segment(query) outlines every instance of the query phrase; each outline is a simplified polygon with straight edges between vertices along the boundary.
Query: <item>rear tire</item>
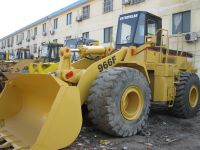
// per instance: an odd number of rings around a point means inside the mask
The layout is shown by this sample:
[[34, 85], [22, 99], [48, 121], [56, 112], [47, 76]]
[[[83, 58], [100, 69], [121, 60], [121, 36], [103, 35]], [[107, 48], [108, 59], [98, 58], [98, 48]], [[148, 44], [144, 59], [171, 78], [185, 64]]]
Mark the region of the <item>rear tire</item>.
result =
[[200, 106], [200, 83], [199, 78], [196, 74], [192, 73], [184, 72], [180, 74], [180, 82], [177, 84], [176, 89], [176, 95], [173, 108], [172, 107], [172, 111], [173, 115], [174, 115], [181, 118], [190, 118], [196, 116], [197, 112], [198, 113]]
[[95, 126], [97, 128], [108, 134], [115, 136], [125, 137], [134, 135], [142, 129], [148, 117], [149, 112], [150, 108], [151, 92], [149, 86], [149, 84], [145, 76], [139, 71], [135, 69], [123, 67], [118, 67], [113, 69], [108, 70], [97, 76], [96, 80], [93, 83], [91, 88], [89, 92], [88, 103], [89, 116], [92, 122]]

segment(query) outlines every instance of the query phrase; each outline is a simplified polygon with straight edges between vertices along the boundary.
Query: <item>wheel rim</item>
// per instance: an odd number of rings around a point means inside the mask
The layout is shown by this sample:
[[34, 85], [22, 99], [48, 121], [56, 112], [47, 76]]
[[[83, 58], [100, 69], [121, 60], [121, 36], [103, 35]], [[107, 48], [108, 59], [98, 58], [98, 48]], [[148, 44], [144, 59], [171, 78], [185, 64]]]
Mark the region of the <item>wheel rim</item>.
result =
[[130, 121], [133, 120], [135, 120], [139, 118], [142, 112], [144, 103], [144, 100], [142, 92], [138, 87], [132, 86], [130, 87], [128, 87], [123, 94], [121, 100], [121, 112], [124, 118]]
[[197, 87], [193, 85], [190, 89], [189, 96], [189, 103], [192, 108], [196, 107], [199, 99], [199, 92]]

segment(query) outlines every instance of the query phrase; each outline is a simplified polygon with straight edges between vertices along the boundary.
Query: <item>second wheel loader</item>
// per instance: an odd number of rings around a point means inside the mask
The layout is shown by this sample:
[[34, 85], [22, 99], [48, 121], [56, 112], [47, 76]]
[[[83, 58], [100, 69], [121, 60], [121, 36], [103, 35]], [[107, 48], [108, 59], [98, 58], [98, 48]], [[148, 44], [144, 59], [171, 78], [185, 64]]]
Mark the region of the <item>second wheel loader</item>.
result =
[[166, 103], [171, 111], [178, 117], [189, 118], [196, 115], [200, 106], [200, 82], [192, 63], [188, 61], [194, 57], [191, 53], [169, 49], [168, 44], [164, 44], [162, 22], [161, 18], [147, 12], [142, 11], [121, 15], [119, 19], [115, 51], [111, 47], [91, 46], [83, 46], [79, 47], [79, 53], [83, 59], [71, 64], [71, 55], [69, 47], [60, 49], [60, 62], [56, 71], [51, 74], [21, 74], [8, 81], [4, 90], [0, 97], [0, 114], [1, 126], [0, 135], [1, 143], [0, 148], [10, 148], [24, 150], [28, 149], [35, 150], [57, 150], [70, 145], [77, 137], [81, 129], [82, 123], [81, 105], [86, 104], [88, 108], [90, 118], [95, 127], [104, 132], [119, 137], [126, 137], [134, 135], [142, 129], [148, 117], [152, 102], [162, 103]]
[[54, 70], [56, 69], [58, 65], [57, 64], [59, 61], [60, 60], [59, 55], [59, 51], [62, 46], [63, 48], [63, 44], [58, 43], [54, 43], [48, 42], [50, 43], [42, 43], [42, 46], [40, 51], [39, 52], [39, 57], [37, 61], [38, 62], [34, 62], [29, 65], [27, 70], [29, 74], [30, 73], [48, 73], [52, 70]]
[[[53, 43], [43, 43], [42, 50], [41, 49], [40, 59], [41, 59], [40, 63], [34, 64], [29, 65], [28, 73], [38, 73], [47, 74], [51, 72], [53, 72], [58, 68], [59, 60], [60, 60], [59, 55], [59, 51], [62, 46], [63, 48], [63, 44]], [[75, 62], [81, 59], [78, 53], [78, 47], [82, 45], [91, 46], [95, 46], [99, 45], [99, 41], [91, 39], [79, 38], [71, 38], [73, 39], [68, 39], [65, 44], [66, 47], [70, 48], [71, 52], [71, 62]]]
[[6, 81], [10, 79], [14, 76], [16, 72], [20, 72], [24, 67], [29, 65], [32, 61], [33, 63], [33, 58], [32, 58], [30, 53], [30, 49], [21, 47], [15, 50], [14, 54], [13, 59], [10, 59], [8, 52], [7, 51], [4, 55], [4, 60], [1, 61], [0, 68], [0, 93], [3, 89]]

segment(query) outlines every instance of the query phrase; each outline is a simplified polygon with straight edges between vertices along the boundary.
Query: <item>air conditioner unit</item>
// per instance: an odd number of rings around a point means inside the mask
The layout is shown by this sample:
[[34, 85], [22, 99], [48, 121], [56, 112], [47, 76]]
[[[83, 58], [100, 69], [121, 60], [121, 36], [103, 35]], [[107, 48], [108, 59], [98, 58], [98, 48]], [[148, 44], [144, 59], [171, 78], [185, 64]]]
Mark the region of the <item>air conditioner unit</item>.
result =
[[76, 21], [79, 22], [81, 22], [83, 18], [83, 17], [84, 16], [80, 15], [76, 17]]
[[122, 0], [122, 5], [129, 5], [131, 2], [131, 0]]
[[50, 34], [53, 35], [55, 34], [55, 31], [54, 30], [50, 30]]
[[145, 0], [130, 0], [130, 4], [132, 5], [137, 4], [143, 2], [145, 2]]
[[36, 36], [35, 38], [35, 35], [31, 37], [33, 41], [34, 39], [35, 41]]
[[45, 36], [48, 34], [45, 32], [43, 32], [42, 35]]
[[195, 32], [188, 32], [190, 33], [186, 33], [185, 36], [185, 41], [188, 42], [194, 42], [198, 40], [198, 34]]

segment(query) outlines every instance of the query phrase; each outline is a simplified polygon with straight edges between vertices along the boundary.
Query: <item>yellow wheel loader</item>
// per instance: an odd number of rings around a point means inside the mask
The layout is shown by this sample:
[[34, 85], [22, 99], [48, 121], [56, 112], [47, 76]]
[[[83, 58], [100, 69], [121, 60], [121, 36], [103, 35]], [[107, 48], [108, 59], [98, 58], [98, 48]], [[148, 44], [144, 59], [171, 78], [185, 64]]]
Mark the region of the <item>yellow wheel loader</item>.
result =
[[[34, 63], [29, 65], [28, 73], [34, 73], [47, 74], [56, 70], [57, 70], [60, 58], [59, 57], [59, 51], [63, 44], [53, 43], [47, 43], [49, 44], [44, 43], [42, 47], [41, 53], [40, 56], [41, 59], [40, 63]], [[70, 48], [71, 52], [71, 62], [74, 62], [80, 59], [81, 59], [78, 53], [78, 47], [82, 45], [93, 46], [97, 46], [99, 45], [99, 41], [98, 40], [82, 38], [74, 38], [66, 40], [65, 45], [66, 47]]]
[[1, 61], [0, 68], [0, 93], [3, 90], [5, 82], [6, 81], [16, 75], [15, 73], [19, 72], [23, 70], [25, 66], [27, 66], [34, 61], [30, 53], [30, 49], [24, 48], [18, 48], [20, 49], [16, 49], [15, 52], [13, 59], [11, 59], [8, 57], [9, 55], [6, 51], [5, 55], [4, 60]]
[[83, 46], [79, 47], [79, 53], [83, 59], [71, 64], [71, 56], [70, 49], [64, 47], [60, 51], [60, 62], [56, 71], [50, 74], [21, 74], [8, 81], [5, 88], [0, 97], [0, 118], [1, 122], [0, 137], [1, 143], [0, 148], [8, 148], [20, 150], [24, 150], [28, 149], [35, 150], [57, 150], [63, 148], [72, 144], [79, 134], [82, 124], [81, 105], [86, 104], [88, 108], [90, 118], [95, 127], [104, 132], [119, 137], [126, 137], [134, 135], [142, 129], [148, 117], [151, 103], [166, 103], [174, 114], [183, 118], [189, 118], [196, 115], [200, 105], [199, 92], [200, 94], [200, 82], [198, 77], [195, 73], [197, 71], [189, 60], [194, 56], [187, 52], [169, 49], [168, 44], [164, 44], [163, 34], [165, 30], [162, 29], [162, 19], [147, 12], [135, 12], [127, 14], [121, 15], [119, 19], [116, 43], [116, 50], [109, 47], [95, 46]]
[[63, 44], [56, 43], [52, 43], [51, 42], [47, 43], [42, 43], [42, 47], [40, 52], [39, 53], [39, 58], [37, 62], [35, 62], [31, 63], [28, 67], [28, 73], [48, 73], [52, 71], [53, 70], [57, 69], [59, 60], [60, 60], [59, 55], [59, 51], [62, 46], [63, 48]]
[[[7, 80], [12, 78], [18, 74], [19, 72], [24, 73], [31, 73], [35, 71], [34, 64], [36, 62], [42, 62], [38, 64], [38, 68], [39, 68], [43, 71], [45, 67], [47, 68], [45, 73], [47, 73], [51, 71], [52, 69], [54, 70], [58, 67], [54, 65], [54, 64], [59, 61], [59, 50], [62, 46], [63, 48], [63, 44], [53, 43], [49, 43], [47, 44], [43, 44], [44, 48], [44, 50], [36, 60], [31, 56], [30, 49], [26, 48], [18, 48], [15, 52], [14, 59], [12, 60], [7, 59], [2, 61], [1, 64], [0, 69], [1, 67], [0, 76], [0, 92], [3, 90], [5, 83]], [[5, 56], [8, 55], [6, 52]], [[44, 54], [45, 52], [45, 55], [41, 55]], [[48, 66], [53, 65], [50, 67]]]
[[94, 39], [84, 38], [85, 37], [81, 37], [77, 38], [72, 38], [65, 41], [65, 46], [71, 49], [71, 61], [74, 62], [80, 59], [80, 57], [78, 53], [78, 47], [82, 45], [91, 46], [99, 46], [99, 41]]
[[0, 61], [2, 61], [6, 60], [7, 54], [6, 52], [0, 52]]

